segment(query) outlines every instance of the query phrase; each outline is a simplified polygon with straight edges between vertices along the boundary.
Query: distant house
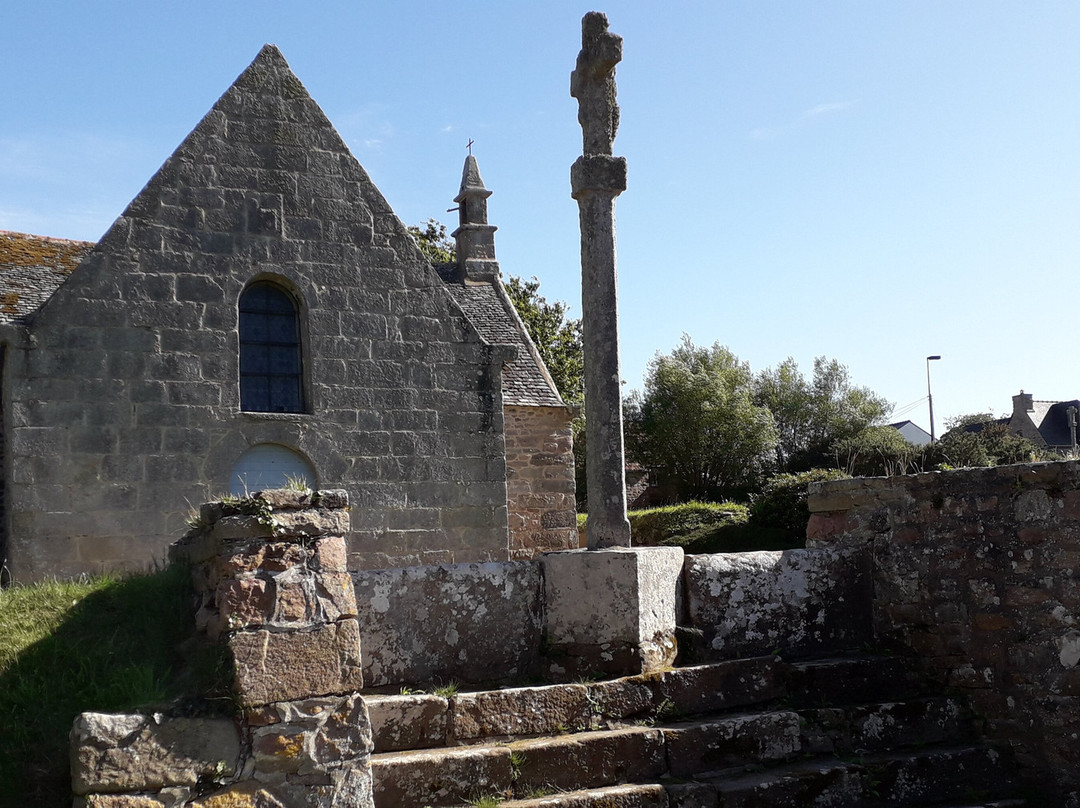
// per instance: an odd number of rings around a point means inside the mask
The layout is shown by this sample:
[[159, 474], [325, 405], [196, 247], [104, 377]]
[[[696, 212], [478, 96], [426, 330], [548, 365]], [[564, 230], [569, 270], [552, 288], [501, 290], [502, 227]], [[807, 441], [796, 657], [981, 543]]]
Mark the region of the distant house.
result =
[[1009, 432], [1027, 438], [1040, 447], [1061, 451], [1071, 451], [1077, 449], [1077, 425], [1080, 412], [1080, 400], [1060, 401], [1035, 401], [1032, 395], [1021, 390], [1019, 394], [1012, 397], [1013, 404], [1012, 413], [1008, 420]]
[[900, 432], [901, 436], [910, 443], [918, 446], [925, 445], [931, 442], [931, 436], [928, 432], [909, 420], [898, 422], [889, 425]]

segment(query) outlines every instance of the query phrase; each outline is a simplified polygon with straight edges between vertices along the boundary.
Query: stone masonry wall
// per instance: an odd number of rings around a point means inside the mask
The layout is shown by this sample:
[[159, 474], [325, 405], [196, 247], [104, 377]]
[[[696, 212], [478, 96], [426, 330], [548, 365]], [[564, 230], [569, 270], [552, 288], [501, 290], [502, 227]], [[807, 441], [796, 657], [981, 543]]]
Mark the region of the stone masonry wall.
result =
[[[349, 541], [350, 567], [506, 559], [508, 538], [500, 370], [514, 348], [484, 344], [387, 203], [276, 49], [268, 45], [215, 105], [34, 319], [26, 345], [9, 347], [7, 390], [10, 409], [8, 439], [9, 564], [16, 581], [143, 565], [164, 556], [170, 538], [181, 532], [188, 508], [228, 490], [231, 470], [238, 457], [255, 443], [282, 443], [306, 457], [316, 470], [319, 486], [347, 488], [358, 511]], [[305, 412], [290, 414], [241, 412], [239, 394], [237, 301], [246, 284], [271, 280], [298, 299], [303, 348]]]
[[544, 616], [543, 577], [539, 561], [517, 561], [428, 566], [353, 572], [363, 654], [363, 674], [367, 687], [446, 685], [450, 682], [501, 682], [529, 680], [538, 677]]
[[572, 431], [569, 414], [565, 408], [506, 406], [504, 412], [510, 558], [527, 559], [545, 551], [569, 549], [577, 546], [574, 461]]
[[235, 670], [234, 693], [241, 710], [235, 719], [153, 715], [81, 714], [71, 733], [73, 789], [86, 808], [253, 806], [301, 808], [328, 808], [345, 805], [372, 808], [370, 720], [361, 695], [360, 644], [351, 579], [346, 571], [347, 495], [342, 491], [266, 491], [244, 500], [204, 504], [198, 525], [171, 548], [173, 559], [191, 564], [196, 591], [203, 601], [197, 621], [209, 636], [227, 644]]
[[1080, 462], [1059, 462], [811, 484], [808, 502], [811, 513], [807, 546], [861, 549], [870, 552], [874, 590], [873, 621], [878, 641], [918, 656], [941, 682], [969, 692], [974, 709], [985, 717], [987, 735], [1012, 745], [1021, 761], [1043, 775], [1040, 780], [1068, 793], [1080, 787], [1080, 479]]

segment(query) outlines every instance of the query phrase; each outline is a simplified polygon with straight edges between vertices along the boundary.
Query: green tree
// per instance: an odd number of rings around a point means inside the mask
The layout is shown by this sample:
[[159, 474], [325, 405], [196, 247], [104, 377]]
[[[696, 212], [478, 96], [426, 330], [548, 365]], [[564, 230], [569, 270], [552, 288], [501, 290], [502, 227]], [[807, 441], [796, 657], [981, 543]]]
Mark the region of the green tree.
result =
[[744, 496], [756, 487], [775, 450], [776, 433], [771, 412], [753, 402], [754, 378], [748, 365], [719, 343], [707, 348], [695, 346], [687, 335], [670, 355], [657, 354], [649, 364], [643, 394], [634, 393], [627, 405], [627, 440], [631, 455], [674, 487], [679, 499], [720, 499], [732, 496]]
[[569, 305], [562, 301], [550, 302], [539, 293], [540, 283], [534, 276], [529, 282], [511, 274], [505, 284], [506, 290], [531, 339], [535, 345], [564, 401], [573, 406], [581, 406], [584, 401], [584, 361], [581, 320], [568, 317]]
[[429, 218], [422, 226], [408, 226], [407, 230], [416, 240], [422, 252], [432, 264], [453, 263], [456, 259], [456, 246], [454, 241], [448, 237], [446, 227], [437, 221]]
[[1010, 432], [1004, 419], [995, 419], [988, 412], [955, 417], [947, 422], [950, 428], [934, 445], [926, 447], [926, 466], [968, 467], [1000, 465], [1048, 459], [1053, 456], [1026, 438]]
[[836, 466], [850, 476], [893, 476], [916, 470], [921, 465], [921, 450], [905, 439], [898, 430], [890, 426], [870, 426], [855, 434], [835, 441], [832, 448], [836, 461]]
[[756, 380], [755, 403], [766, 408], [772, 413], [777, 428], [776, 465], [781, 472], [801, 471], [829, 465], [833, 459], [832, 446], [837, 441], [854, 436], [870, 426], [882, 425], [892, 410], [892, 404], [865, 387], [855, 386], [851, 381], [847, 366], [819, 355], [815, 360], [812, 379], [806, 379], [793, 358], [788, 358], [774, 369], [769, 368], [759, 373]]

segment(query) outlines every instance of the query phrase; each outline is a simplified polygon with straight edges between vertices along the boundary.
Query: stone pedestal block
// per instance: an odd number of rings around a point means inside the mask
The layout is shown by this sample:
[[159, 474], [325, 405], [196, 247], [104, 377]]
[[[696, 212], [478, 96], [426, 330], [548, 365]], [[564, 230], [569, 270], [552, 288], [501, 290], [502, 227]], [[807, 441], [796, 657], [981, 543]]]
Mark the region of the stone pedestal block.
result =
[[676, 655], [675, 624], [676, 590], [684, 559], [683, 549], [676, 547], [642, 547], [599, 550], [577, 550], [545, 554], [542, 558], [545, 576], [547, 654], [547, 671], [552, 678], [589, 673], [621, 675], [656, 671], [673, 664]]

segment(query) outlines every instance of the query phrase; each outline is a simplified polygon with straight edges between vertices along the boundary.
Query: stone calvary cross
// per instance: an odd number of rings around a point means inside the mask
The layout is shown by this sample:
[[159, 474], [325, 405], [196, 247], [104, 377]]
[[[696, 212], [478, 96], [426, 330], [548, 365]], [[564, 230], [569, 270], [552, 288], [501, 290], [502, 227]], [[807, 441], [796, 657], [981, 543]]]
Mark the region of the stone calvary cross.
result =
[[579, 101], [578, 119], [583, 131], [583, 153], [571, 167], [572, 197], [578, 202], [581, 238], [583, 340], [585, 358], [586, 474], [588, 504], [587, 541], [589, 549], [631, 546], [630, 526], [626, 514], [625, 465], [618, 342], [617, 269], [614, 210], [616, 196], [626, 188], [626, 158], [612, 156], [613, 142], [619, 125], [619, 110], [616, 98], [615, 67], [622, 57], [622, 38], [609, 32], [606, 14], [590, 12], [582, 19], [582, 46], [571, 78], [570, 95]]

